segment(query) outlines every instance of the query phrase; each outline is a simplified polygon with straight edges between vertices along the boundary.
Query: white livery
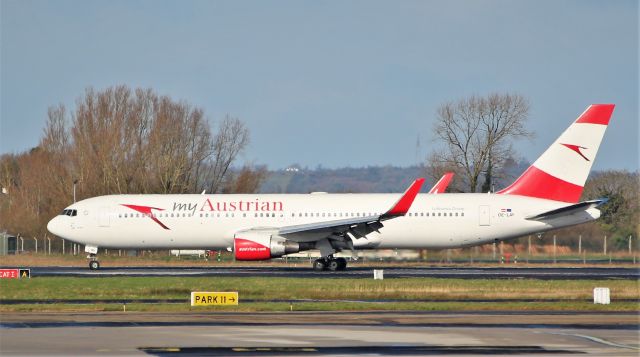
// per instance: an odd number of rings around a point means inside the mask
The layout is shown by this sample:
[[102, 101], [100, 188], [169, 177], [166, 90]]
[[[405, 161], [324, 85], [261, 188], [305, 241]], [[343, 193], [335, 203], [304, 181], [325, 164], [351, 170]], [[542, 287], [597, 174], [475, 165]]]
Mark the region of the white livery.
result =
[[90, 198], [73, 204], [49, 222], [48, 229], [52, 234], [86, 245], [91, 269], [98, 269], [97, 248], [147, 249], [225, 249], [233, 251], [237, 260], [264, 260], [311, 249], [318, 249], [323, 257], [313, 262], [316, 270], [341, 270], [346, 268], [346, 259], [333, 257], [337, 251], [382, 248], [422, 248], [435, 249], [464, 247], [488, 243], [592, 221], [601, 216], [598, 207], [606, 199], [578, 202], [614, 107], [611, 103], [590, 106], [512, 185], [497, 193], [463, 194], [442, 193], [452, 178], [446, 174], [428, 194], [419, 194], [425, 179], [416, 179], [403, 194], [339, 194], [317, 193], [308, 194], [150, 195], [113, 195]]

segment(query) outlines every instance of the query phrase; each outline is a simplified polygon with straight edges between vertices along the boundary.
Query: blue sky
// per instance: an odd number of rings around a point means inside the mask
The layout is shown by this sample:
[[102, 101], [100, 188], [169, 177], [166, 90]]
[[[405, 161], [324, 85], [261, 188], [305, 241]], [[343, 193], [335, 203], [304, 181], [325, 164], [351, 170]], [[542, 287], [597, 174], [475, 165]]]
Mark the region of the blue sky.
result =
[[532, 105], [528, 127], [537, 134], [535, 140], [518, 142], [515, 147], [524, 158], [533, 161], [590, 103], [616, 103], [616, 110], [594, 168], [638, 170], [638, 101], [638, 1], [524, 1], [164, 1], [47, 1], [1, 0], [1, 100], [0, 153], [25, 151], [38, 144], [49, 106], [64, 102], [70, 108], [89, 85], [97, 89], [119, 84], [152, 89], [203, 108], [213, 123], [228, 113], [245, 121], [251, 130], [252, 141], [242, 160], [278, 169], [296, 163], [311, 167], [326, 167], [416, 164], [416, 139], [420, 136], [422, 158], [435, 144], [431, 131], [437, 107], [442, 103], [474, 94], [484, 95], [493, 92], [515, 92], [527, 97]]

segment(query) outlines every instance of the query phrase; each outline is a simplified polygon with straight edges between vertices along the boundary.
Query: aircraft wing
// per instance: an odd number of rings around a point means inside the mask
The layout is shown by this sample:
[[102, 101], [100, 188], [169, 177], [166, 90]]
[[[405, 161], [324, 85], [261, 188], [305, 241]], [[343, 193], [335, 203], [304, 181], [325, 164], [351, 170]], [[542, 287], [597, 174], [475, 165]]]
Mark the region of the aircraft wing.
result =
[[528, 220], [535, 220], [539, 221], [553, 219], [569, 215], [592, 208], [600, 206], [609, 200], [605, 198], [587, 201], [586, 201], [556, 209], [545, 212], [531, 216], [525, 218]]
[[281, 236], [287, 236], [294, 241], [299, 240], [301, 235], [308, 235], [316, 237], [318, 240], [333, 234], [339, 235], [349, 233], [358, 238], [361, 238], [374, 231], [378, 231], [383, 226], [382, 222], [389, 219], [404, 216], [408, 211], [420, 190], [424, 182], [424, 178], [417, 178], [409, 187], [395, 204], [385, 213], [377, 215], [358, 217], [304, 224], [280, 227], [277, 232]]
[[445, 191], [449, 185], [455, 173], [451, 172], [447, 172], [441, 177], [431, 189], [428, 193], [431, 194], [436, 194], [445, 192]]

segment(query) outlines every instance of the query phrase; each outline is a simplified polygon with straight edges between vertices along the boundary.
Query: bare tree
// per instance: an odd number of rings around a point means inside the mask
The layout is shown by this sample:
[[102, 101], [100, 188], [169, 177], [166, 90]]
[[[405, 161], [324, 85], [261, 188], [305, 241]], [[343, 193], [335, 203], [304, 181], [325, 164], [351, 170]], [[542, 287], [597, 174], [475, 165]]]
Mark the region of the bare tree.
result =
[[499, 175], [505, 160], [513, 156], [512, 140], [518, 138], [529, 138], [533, 135], [525, 127], [529, 106], [527, 100], [520, 95], [502, 94], [491, 94], [486, 97], [480, 97], [474, 96], [441, 105], [438, 110], [434, 131], [437, 137], [444, 145], [444, 149], [433, 153], [428, 159], [427, 166], [433, 168], [444, 167], [449, 169], [454, 168], [466, 183], [468, 192], [476, 192], [480, 183], [481, 175], [485, 173], [485, 185], [490, 186], [494, 176]]
[[227, 173], [233, 161], [244, 147], [249, 143], [249, 132], [245, 125], [238, 119], [227, 115], [221, 124], [217, 134], [214, 139], [213, 146], [213, 161], [209, 168], [207, 177], [210, 177], [209, 192], [213, 193], [220, 192], [225, 183], [224, 181], [227, 176]]
[[232, 179], [228, 180], [222, 190], [223, 193], [253, 193], [257, 192], [268, 173], [268, 171], [265, 166], [257, 167], [246, 165], [238, 171], [232, 173]]
[[63, 105], [49, 108], [47, 122], [39, 146], [27, 152], [16, 155], [1, 155], [0, 160], [0, 183], [10, 194], [0, 196], [0, 228], [27, 235], [46, 234], [46, 222], [71, 202], [74, 181], [78, 180], [78, 199], [99, 195], [123, 193], [193, 193], [209, 187], [210, 192], [255, 192], [266, 175], [264, 168], [245, 167], [238, 171], [230, 169], [249, 142], [249, 131], [239, 119], [226, 116], [214, 130], [202, 110], [184, 101], [176, 101], [167, 96], [160, 96], [150, 89], [131, 89], [126, 86], [116, 86], [97, 91], [89, 87], [76, 102], [75, 109], [69, 113]]

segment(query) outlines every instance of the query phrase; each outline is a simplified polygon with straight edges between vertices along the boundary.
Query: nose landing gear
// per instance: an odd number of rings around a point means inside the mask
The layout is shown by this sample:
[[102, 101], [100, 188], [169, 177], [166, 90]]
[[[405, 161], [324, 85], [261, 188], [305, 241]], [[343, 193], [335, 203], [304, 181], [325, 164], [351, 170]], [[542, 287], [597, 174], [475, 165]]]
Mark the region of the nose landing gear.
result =
[[97, 270], [101, 267], [97, 258], [98, 247], [94, 246], [86, 245], [85, 248], [85, 252], [89, 253], [88, 257], [86, 258], [90, 260], [89, 263], [89, 269], [92, 270]]
[[100, 266], [99, 262], [95, 256], [94, 257], [90, 257], [89, 259], [93, 259], [89, 261], [89, 266], [90, 270], [97, 270], [101, 267]]

